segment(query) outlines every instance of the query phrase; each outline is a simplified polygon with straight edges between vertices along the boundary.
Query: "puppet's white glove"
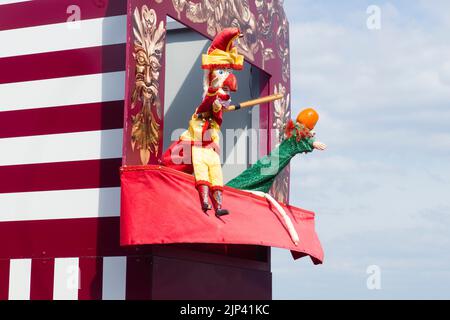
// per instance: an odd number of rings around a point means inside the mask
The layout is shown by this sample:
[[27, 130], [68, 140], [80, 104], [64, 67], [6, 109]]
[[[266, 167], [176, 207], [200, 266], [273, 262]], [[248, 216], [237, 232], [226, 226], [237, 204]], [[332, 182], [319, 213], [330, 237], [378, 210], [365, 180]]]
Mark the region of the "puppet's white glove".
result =
[[231, 103], [231, 99], [227, 100], [224, 100], [218, 99], [220, 104], [226, 109], [228, 109], [228, 107], [229, 107]]
[[321, 151], [326, 149], [327, 147], [327, 145], [321, 142], [317, 141], [316, 140], [313, 144], [313, 147], [318, 150], [322, 150]]

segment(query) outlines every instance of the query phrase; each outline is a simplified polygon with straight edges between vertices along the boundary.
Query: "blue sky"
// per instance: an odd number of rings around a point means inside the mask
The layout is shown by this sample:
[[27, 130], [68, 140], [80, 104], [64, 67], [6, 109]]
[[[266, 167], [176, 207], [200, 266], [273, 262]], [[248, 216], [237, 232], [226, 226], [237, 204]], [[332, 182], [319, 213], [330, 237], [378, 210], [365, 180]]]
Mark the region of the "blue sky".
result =
[[[450, 298], [450, 14], [450, 0], [385, 1], [285, 0], [285, 8], [290, 22], [292, 101], [293, 115], [304, 107], [313, 106], [320, 112], [321, 118], [316, 128], [318, 138], [330, 145], [327, 151], [298, 156], [292, 161], [291, 204], [316, 211], [316, 226], [325, 251], [325, 264], [316, 267], [307, 259], [294, 262], [288, 251], [273, 249], [272, 254], [274, 299], [385, 299]], [[381, 10], [381, 30], [369, 30], [366, 25], [368, 5], [378, 5]], [[381, 290], [367, 289], [367, 266], [377, 265], [381, 271]]]

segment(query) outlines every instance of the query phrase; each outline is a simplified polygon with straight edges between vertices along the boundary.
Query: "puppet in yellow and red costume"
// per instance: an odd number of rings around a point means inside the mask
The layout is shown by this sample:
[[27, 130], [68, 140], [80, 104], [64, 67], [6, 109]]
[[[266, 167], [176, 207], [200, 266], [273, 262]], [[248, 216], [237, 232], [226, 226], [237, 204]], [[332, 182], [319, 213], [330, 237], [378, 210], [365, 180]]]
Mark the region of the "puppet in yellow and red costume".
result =
[[[237, 91], [237, 80], [231, 70], [243, 70], [244, 57], [239, 54], [234, 44], [235, 40], [242, 36], [238, 28], [226, 28], [216, 36], [208, 50], [202, 57], [202, 67], [205, 71], [204, 82], [204, 94], [202, 103], [198, 106], [189, 123], [189, 128], [180, 136], [180, 140], [171, 146], [163, 157], [163, 165], [187, 172], [193, 170], [196, 181], [196, 186], [200, 196], [202, 208], [205, 212], [212, 209], [209, 199], [210, 193], [216, 215], [222, 216], [230, 213], [222, 207], [223, 191], [223, 178], [219, 152], [220, 127], [222, 123], [223, 109], [230, 105], [230, 91]], [[190, 153], [191, 157], [187, 156], [187, 152], [181, 156], [185, 160], [175, 165], [174, 157], [180, 157], [180, 150], [175, 150], [179, 146], [188, 144], [191, 148]], [[186, 158], [191, 159], [193, 167], [190, 167]]]

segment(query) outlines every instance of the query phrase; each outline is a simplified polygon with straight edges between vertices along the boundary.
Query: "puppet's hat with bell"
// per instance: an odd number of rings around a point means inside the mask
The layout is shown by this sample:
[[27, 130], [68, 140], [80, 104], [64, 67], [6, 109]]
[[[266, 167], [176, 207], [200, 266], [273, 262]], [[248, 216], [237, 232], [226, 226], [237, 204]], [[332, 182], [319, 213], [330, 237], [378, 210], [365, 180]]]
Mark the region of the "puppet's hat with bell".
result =
[[244, 56], [239, 54], [238, 53], [237, 49], [234, 45], [234, 41], [241, 36], [241, 31], [237, 28], [225, 28], [215, 37], [211, 45], [208, 50], [208, 54], [203, 54], [202, 59], [202, 69], [224, 69], [229, 68], [237, 70], [243, 70]]

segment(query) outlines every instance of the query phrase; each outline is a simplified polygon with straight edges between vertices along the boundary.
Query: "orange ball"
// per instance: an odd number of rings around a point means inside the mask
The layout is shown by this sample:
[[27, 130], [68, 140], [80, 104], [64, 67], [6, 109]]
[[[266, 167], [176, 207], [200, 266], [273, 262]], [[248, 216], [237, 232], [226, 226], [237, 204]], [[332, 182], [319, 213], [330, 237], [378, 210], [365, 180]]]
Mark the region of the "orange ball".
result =
[[298, 114], [296, 121], [306, 126], [310, 130], [314, 129], [315, 126], [319, 118], [319, 114], [313, 109], [312, 108], [308, 108], [303, 110]]

